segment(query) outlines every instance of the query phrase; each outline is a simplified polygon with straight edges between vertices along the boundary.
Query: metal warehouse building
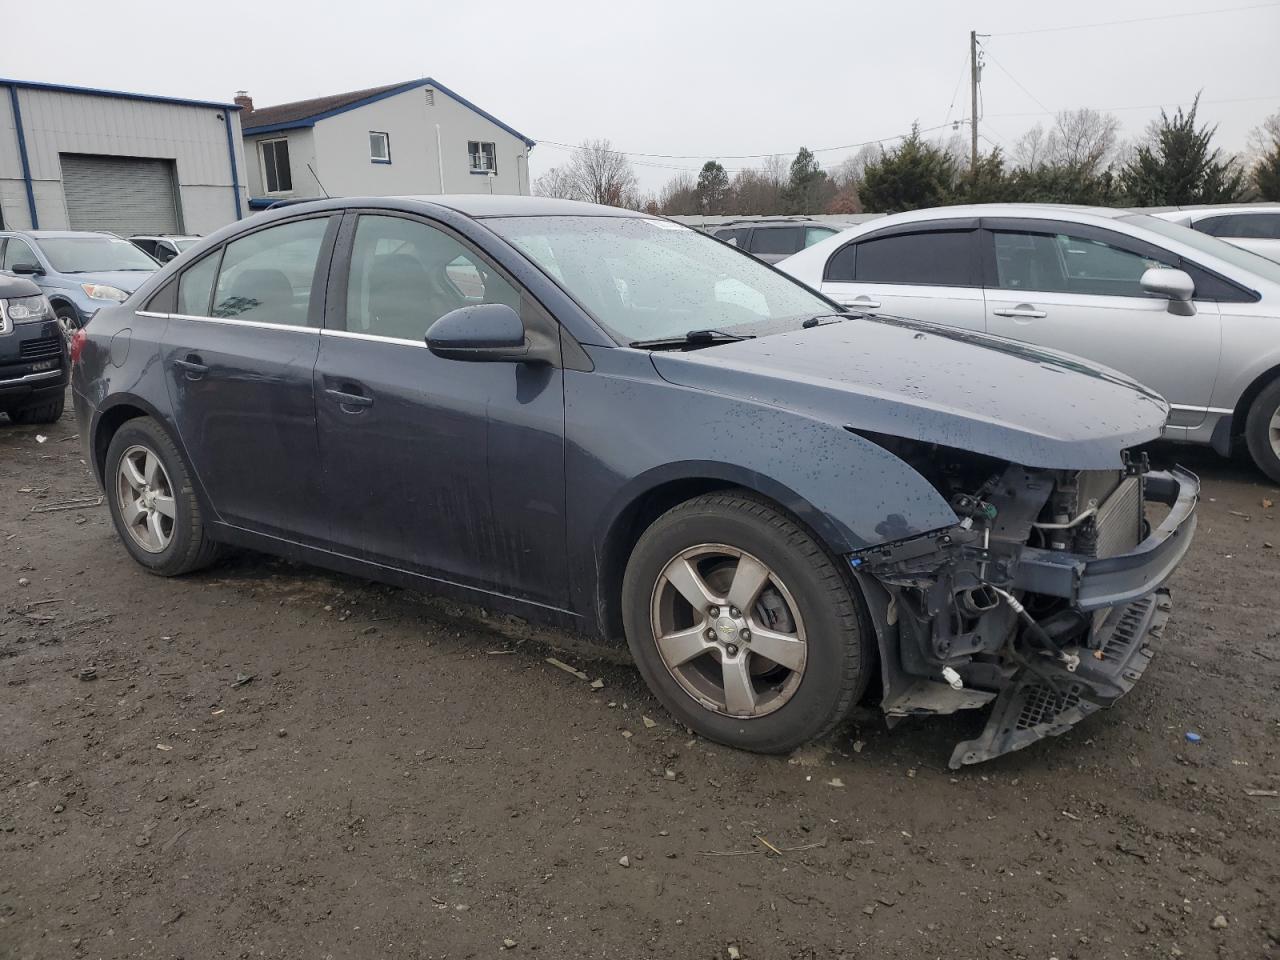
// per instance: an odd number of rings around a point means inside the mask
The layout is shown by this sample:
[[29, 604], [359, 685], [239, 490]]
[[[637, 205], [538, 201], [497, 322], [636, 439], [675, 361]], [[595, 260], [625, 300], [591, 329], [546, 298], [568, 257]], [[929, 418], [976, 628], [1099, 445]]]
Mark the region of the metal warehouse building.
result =
[[0, 79], [0, 227], [7, 229], [62, 229], [107, 230], [123, 235], [169, 233], [206, 234], [246, 214], [247, 200], [242, 184], [244, 160], [238, 105]]

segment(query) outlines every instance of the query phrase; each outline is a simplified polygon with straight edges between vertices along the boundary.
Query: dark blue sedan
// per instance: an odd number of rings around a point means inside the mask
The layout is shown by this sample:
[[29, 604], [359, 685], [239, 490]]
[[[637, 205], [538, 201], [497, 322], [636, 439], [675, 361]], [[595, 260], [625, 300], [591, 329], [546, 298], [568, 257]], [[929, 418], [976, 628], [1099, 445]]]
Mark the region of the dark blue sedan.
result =
[[[988, 730], [956, 748], [952, 764], [978, 762], [1060, 731], [1129, 690], [1145, 668], [1170, 607], [1165, 583], [1190, 544], [1198, 482], [1184, 470], [1152, 471], [1139, 447], [1158, 437], [1169, 408], [1162, 399], [1119, 374], [1067, 356], [974, 333], [852, 313], [733, 247], [666, 220], [617, 209], [534, 197], [332, 199], [270, 211], [216, 233], [148, 279], [123, 305], [102, 310], [72, 342], [74, 400], [87, 452], [126, 550], [149, 571], [171, 577], [206, 566], [227, 543], [452, 596], [627, 643], [651, 689], [679, 720], [710, 739], [753, 750], [783, 752], [832, 729], [870, 688], [890, 718], [992, 706]], [[1158, 524], [1145, 517], [1148, 501], [1164, 504]]]

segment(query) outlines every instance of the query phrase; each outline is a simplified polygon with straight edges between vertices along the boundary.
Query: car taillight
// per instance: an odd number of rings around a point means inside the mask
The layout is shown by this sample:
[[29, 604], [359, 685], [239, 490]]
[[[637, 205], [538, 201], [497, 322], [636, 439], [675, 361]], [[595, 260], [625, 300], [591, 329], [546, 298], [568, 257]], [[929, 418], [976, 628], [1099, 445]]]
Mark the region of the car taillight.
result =
[[80, 328], [74, 332], [70, 341], [70, 359], [73, 365], [79, 362], [84, 347], [87, 341], [87, 334], [84, 328]]

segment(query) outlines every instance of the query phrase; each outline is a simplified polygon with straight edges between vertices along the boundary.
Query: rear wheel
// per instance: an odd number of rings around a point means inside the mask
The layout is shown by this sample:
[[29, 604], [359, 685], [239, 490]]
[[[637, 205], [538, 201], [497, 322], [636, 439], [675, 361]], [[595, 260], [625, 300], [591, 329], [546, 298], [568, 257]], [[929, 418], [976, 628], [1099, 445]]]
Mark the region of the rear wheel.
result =
[[41, 424], [57, 422], [63, 415], [66, 396], [60, 395], [56, 399], [40, 405], [30, 406], [9, 412], [11, 419], [17, 424]]
[[624, 617], [629, 647], [648, 685], [676, 718], [703, 736], [734, 747], [769, 753], [788, 751], [831, 730], [849, 711], [864, 690], [872, 662], [869, 627], [859, 595], [814, 538], [775, 506], [750, 494], [726, 492], [695, 498], [668, 511], [642, 535], [628, 564], [623, 587]]
[[108, 449], [104, 479], [109, 509], [118, 534], [135, 561], [160, 576], [177, 576], [210, 564], [217, 556], [218, 546], [207, 537], [200, 505], [195, 496], [189, 474], [174, 444], [153, 419], [139, 418], [127, 422], [114, 434]]
[[1280, 379], [1277, 379], [1262, 390], [1251, 405], [1246, 421], [1245, 436], [1251, 456], [1260, 469], [1274, 481], [1280, 483]]

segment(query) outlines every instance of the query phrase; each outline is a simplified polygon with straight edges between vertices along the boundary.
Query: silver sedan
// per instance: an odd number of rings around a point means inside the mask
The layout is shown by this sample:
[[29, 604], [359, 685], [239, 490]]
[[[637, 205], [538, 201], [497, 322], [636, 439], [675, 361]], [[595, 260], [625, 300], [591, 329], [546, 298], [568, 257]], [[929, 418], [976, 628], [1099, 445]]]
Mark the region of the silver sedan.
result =
[[934, 208], [889, 216], [846, 230], [777, 264], [779, 268], [854, 310], [903, 316], [990, 333], [1072, 353], [1128, 374], [1165, 395], [1172, 409], [1164, 434], [1171, 439], [1211, 445], [1224, 455], [1243, 445], [1266, 475], [1280, 483], [1280, 264], [1201, 232], [1149, 216], [1114, 209], [1028, 204], [1001, 204]]

